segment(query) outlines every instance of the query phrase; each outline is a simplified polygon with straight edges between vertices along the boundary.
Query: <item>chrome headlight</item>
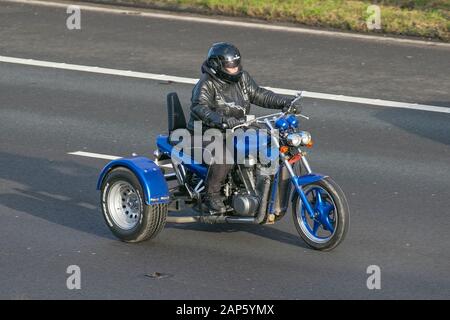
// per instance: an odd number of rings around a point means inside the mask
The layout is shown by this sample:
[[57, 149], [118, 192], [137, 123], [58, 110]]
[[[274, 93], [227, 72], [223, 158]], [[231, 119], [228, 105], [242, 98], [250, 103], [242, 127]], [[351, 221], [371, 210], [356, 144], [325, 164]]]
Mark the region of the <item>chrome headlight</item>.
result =
[[287, 139], [287, 143], [291, 146], [297, 147], [301, 145], [308, 145], [310, 144], [312, 140], [311, 135], [309, 132], [304, 131], [300, 131], [296, 133], [292, 133], [288, 134]]
[[288, 133], [286, 140], [288, 145], [296, 147], [300, 146], [301, 142], [302, 142], [302, 138], [300, 134], [296, 133], [290, 133], [289, 135]]

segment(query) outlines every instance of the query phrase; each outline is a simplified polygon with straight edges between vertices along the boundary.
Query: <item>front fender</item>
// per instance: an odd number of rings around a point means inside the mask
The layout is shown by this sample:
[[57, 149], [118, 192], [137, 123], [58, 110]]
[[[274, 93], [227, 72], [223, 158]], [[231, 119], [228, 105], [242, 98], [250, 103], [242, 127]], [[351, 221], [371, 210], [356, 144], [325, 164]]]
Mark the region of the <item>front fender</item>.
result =
[[[316, 174], [311, 173], [306, 175], [294, 177], [293, 180], [294, 185], [296, 190], [300, 197], [302, 202], [306, 209], [312, 219], [314, 219], [315, 213], [315, 212], [307, 198], [302, 188], [302, 186], [306, 185], [325, 179], [327, 176]], [[294, 197], [293, 196], [292, 201], [296, 198]]]
[[122, 158], [109, 162], [102, 171], [99, 177], [97, 185], [97, 190], [100, 190], [104, 179], [107, 173], [111, 170], [117, 167], [125, 167], [134, 173], [141, 184], [144, 194], [146, 204], [168, 203], [170, 199], [170, 196], [167, 183], [161, 170], [152, 160], [144, 157], [135, 157], [131, 158]]
[[297, 182], [299, 186], [301, 186], [313, 183], [321, 180], [328, 177], [320, 174], [315, 174], [311, 173], [306, 175], [296, 177]]

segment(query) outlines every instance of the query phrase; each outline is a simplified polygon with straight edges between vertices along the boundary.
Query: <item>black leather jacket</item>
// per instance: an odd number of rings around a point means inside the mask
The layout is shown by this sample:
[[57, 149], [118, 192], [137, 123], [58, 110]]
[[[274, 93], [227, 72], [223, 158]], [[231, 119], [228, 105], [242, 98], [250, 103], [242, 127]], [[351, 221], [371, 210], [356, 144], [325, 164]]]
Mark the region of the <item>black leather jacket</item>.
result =
[[288, 106], [293, 98], [282, 95], [276, 94], [266, 89], [259, 87], [256, 83], [245, 70], [239, 82], [233, 83], [226, 82], [216, 77], [211, 69], [203, 62], [202, 69], [202, 76], [192, 91], [190, 119], [187, 127], [190, 131], [194, 129], [194, 121], [203, 121], [203, 127], [212, 127], [221, 128], [224, 118], [229, 117], [234, 117], [238, 119], [244, 118], [249, 112], [251, 103], [264, 108], [281, 109]]

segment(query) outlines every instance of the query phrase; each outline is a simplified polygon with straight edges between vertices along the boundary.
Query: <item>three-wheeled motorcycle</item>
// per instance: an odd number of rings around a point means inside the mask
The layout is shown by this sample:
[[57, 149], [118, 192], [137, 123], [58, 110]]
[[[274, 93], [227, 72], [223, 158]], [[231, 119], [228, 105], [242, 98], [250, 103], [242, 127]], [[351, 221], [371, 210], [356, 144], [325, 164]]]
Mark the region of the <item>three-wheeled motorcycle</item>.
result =
[[[138, 156], [111, 161], [103, 169], [98, 180], [97, 189], [101, 191], [101, 205], [104, 218], [112, 233], [124, 242], [138, 242], [154, 238], [164, 227], [167, 221], [177, 223], [225, 223], [272, 224], [278, 221], [290, 210], [297, 230], [302, 239], [314, 249], [325, 251], [331, 250], [342, 242], [348, 230], [349, 224], [349, 209], [345, 195], [339, 186], [329, 176], [313, 173], [302, 148], [312, 148], [312, 138], [309, 132], [300, 130], [300, 117], [309, 118], [301, 114], [294, 114], [290, 108], [286, 111], [259, 117], [247, 115], [246, 121], [231, 130], [247, 128], [256, 125], [265, 127], [271, 134], [268, 144], [278, 152], [269, 165], [261, 163], [257, 157], [250, 157], [243, 162], [235, 164], [228, 177], [222, 191], [227, 210], [225, 214], [210, 214], [202, 204], [205, 194], [205, 181], [207, 180], [208, 166], [202, 162], [194, 160], [189, 152], [180, 152], [170, 138], [170, 134], [178, 129], [186, 128], [186, 121], [177, 93], [170, 93], [167, 97], [169, 134], [159, 135], [156, 142], [157, 147], [154, 160]], [[236, 143], [234, 147], [244, 152], [262, 145], [251, 144], [248, 139]], [[188, 216], [167, 216], [176, 212], [195, 212]], [[300, 92], [294, 100], [302, 99]], [[277, 160], [276, 167], [272, 162]]]

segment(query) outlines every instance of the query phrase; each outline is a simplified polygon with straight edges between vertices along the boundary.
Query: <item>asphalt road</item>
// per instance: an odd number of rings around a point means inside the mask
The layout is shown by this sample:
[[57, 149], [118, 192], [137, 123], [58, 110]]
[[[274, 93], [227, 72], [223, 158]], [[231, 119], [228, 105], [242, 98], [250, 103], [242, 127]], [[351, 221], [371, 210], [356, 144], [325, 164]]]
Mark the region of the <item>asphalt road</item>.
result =
[[[312, 118], [302, 125], [315, 136], [316, 146], [309, 154], [313, 170], [331, 175], [347, 194], [352, 214], [350, 231], [345, 242], [332, 252], [324, 253], [311, 250], [298, 238], [290, 216], [273, 226], [217, 225], [170, 225], [153, 241], [137, 244], [122, 243], [113, 237], [103, 221], [99, 207], [99, 193], [95, 190], [96, 178], [106, 161], [67, 155], [78, 150], [124, 156], [135, 153], [150, 156], [155, 147], [154, 140], [158, 133], [166, 131], [165, 94], [176, 90], [187, 110], [192, 86], [113, 76], [0, 63], [0, 298], [13, 299], [55, 298], [196, 299], [313, 299], [450, 298], [450, 218], [450, 114], [387, 108], [308, 99], [303, 110]], [[219, 40], [233, 41], [242, 48], [246, 67], [262, 85], [449, 106], [450, 99], [449, 49], [255, 30], [97, 13], [83, 13], [82, 31], [68, 31], [65, 27], [66, 10], [0, 2], [0, 55], [90, 65], [191, 77], [199, 76], [199, 66], [210, 43]], [[82, 273], [82, 290], [67, 290], [68, 265], [79, 265]], [[379, 265], [382, 273], [382, 290], [367, 290], [368, 265]], [[147, 277], [155, 271], [169, 276], [159, 279]], [[255, 114], [264, 110], [254, 107]]]

